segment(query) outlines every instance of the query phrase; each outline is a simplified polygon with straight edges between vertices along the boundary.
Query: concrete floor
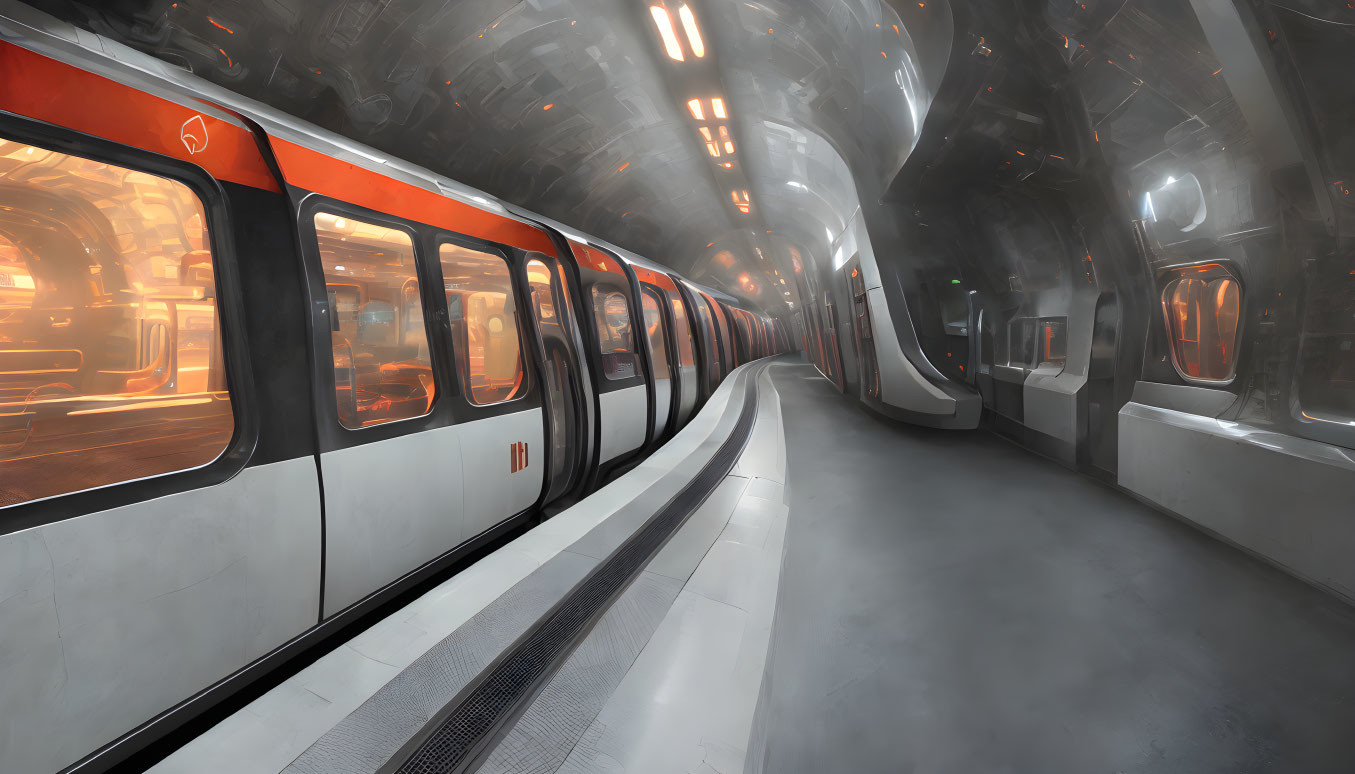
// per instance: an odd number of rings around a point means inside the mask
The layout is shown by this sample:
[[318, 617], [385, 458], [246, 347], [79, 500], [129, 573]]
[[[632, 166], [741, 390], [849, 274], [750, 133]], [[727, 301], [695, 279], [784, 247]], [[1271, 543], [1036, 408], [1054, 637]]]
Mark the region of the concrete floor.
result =
[[770, 369], [782, 403], [788, 452], [790, 516], [765, 700], [767, 774], [901, 772], [958, 774], [1048, 772], [1355, 772], [1355, 610], [1244, 554], [1112, 490], [982, 432], [934, 431], [880, 421], [845, 401], [809, 366], [776, 366]]

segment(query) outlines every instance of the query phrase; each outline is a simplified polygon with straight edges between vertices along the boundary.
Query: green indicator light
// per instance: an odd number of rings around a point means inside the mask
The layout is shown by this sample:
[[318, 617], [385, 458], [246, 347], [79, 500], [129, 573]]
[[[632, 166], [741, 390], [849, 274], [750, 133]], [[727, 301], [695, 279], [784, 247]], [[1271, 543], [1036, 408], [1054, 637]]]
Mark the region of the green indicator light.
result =
[[954, 279], [950, 281], [953, 284], [961, 284], [961, 281], [957, 279]]

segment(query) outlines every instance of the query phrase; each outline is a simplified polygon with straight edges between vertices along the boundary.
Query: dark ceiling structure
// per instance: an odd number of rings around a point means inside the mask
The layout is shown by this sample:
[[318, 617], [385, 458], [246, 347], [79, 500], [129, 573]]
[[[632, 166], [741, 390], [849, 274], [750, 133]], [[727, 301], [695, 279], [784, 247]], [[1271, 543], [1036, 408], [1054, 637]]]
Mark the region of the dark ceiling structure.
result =
[[[951, 15], [946, 3], [855, 0], [183, 0], [117, 0], [107, 3], [40, 0], [33, 5], [235, 91], [641, 254], [769, 310], [795, 301], [795, 283], [782, 283], [795, 255], [823, 261], [862, 197], [879, 198], [911, 150], [949, 54]], [[666, 13], [683, 61], [674, 59], [657, 21]], [[727, 122], [714, 116], [712, 98], [721, 98]], [[687, 104], [696, 98], [703, 121]], [[709, 146], [701, 128], [717, 133]]]

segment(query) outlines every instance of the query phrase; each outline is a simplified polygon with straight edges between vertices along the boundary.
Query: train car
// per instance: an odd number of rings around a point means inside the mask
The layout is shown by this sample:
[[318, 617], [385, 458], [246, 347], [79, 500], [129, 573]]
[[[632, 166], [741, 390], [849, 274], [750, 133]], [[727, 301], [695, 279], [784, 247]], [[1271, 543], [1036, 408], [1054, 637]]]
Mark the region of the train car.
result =
[[684, 426], [733, 364], [785, 348], [752, 338], [771, 323], [660, 266], [498, 202], [494, 198], [281, 114], [116, 44], [19, 8], [2, 20], [0, 117], [0, 596], [0, 703], [26, 709], [6, 716], [0, 731], [0, 771], [102, 771], [344, 626], [483, 545], [572, 503]]

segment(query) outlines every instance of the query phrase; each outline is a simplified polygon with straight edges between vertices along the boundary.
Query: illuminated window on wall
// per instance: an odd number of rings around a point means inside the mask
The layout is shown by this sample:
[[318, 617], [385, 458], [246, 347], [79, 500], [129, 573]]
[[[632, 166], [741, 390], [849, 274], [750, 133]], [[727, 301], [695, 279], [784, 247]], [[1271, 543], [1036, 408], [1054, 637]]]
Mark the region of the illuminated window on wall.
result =
[[1190, 381], [1221, 383], [1231, 381], [1236, 371], [1238, 333], [1242, 296], [1241, 282], [1220, 264], [1207, 264], [1176, 270], [1162, 292], [1162, 303], [1175, 368], [1182, 377]]
[[1037, 346], [1038, 362], [1039, 367], [1064, 366], [1067, 356], [1067, 317], [1041, 319], [1039, 325]]

